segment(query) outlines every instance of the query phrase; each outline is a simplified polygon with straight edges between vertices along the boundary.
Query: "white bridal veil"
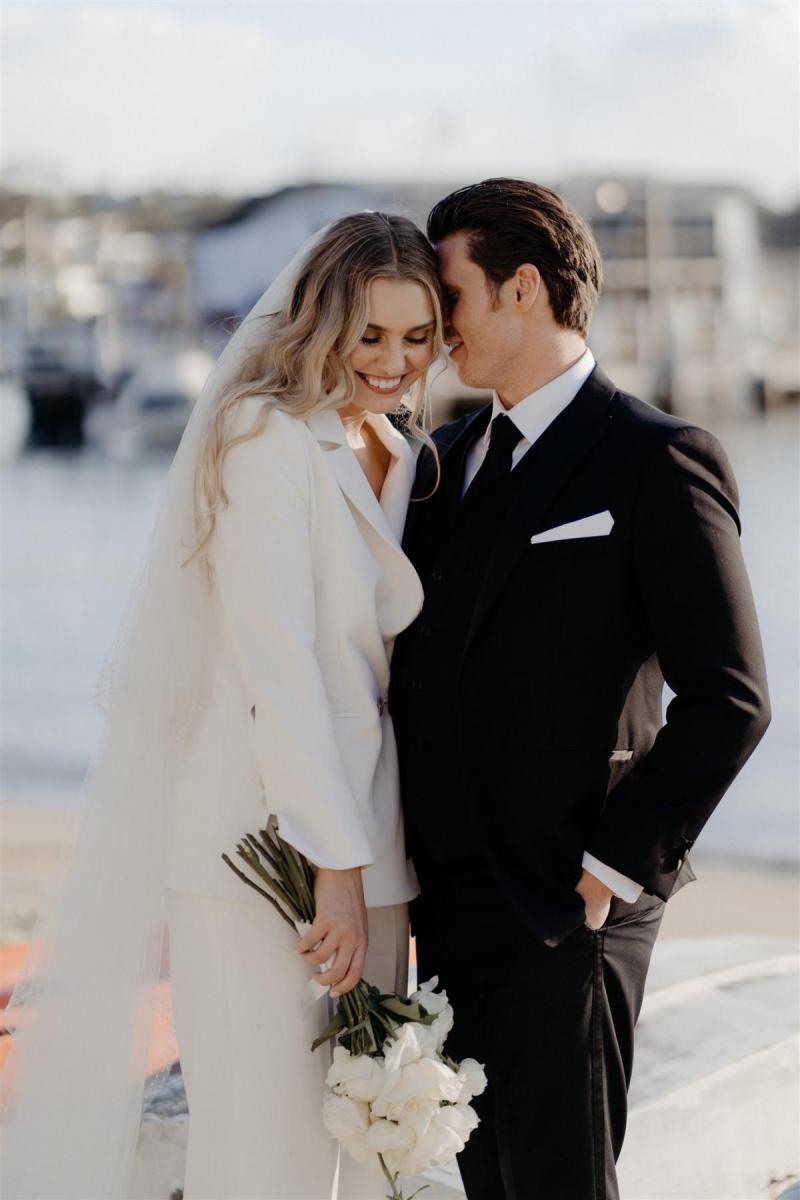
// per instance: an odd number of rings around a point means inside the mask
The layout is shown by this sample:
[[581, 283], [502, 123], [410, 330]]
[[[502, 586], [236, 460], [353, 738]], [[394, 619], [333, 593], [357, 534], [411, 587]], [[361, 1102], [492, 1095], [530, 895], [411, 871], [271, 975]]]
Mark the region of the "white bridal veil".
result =
[[210, 688], [206, 648], [212, 640], [211, 608], [204, 566], [196, 559], [182, 567], [194, 543], [194, 476], [207, 422], [223, 389], [237, 375], [255, 340], [264, 339], [265, 320], [284, 306], [305, 258], [329, 227], [311, 237], [250, 311], [215, 364], [187, 425], [166, 480], [162, 501], [139, 574], [98, 684], [98, 698], [105, 711], [105, 734], [84, 782], [76, 834], [60, 878], [43, 905], [5, 1015], [11, 1043], [2, 1074], [2, 1145], [0, 1193], [9, 1200], [118, 1200], [127, 1198], [139, 1127], [152, 1030], [170, 1000], [160, 979], [166, 927], [162, 890], [163, 820], [169, 801], [171, 775], [190, 739]]

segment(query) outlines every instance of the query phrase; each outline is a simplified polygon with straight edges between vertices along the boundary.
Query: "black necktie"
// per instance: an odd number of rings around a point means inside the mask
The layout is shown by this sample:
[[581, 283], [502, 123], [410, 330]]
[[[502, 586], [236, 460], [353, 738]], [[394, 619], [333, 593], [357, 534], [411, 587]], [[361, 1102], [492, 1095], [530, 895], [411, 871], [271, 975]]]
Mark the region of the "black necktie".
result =
[[511, 473], [513, 451], [522, 436], [514, 422], [504, 413], [493, 418], [490, 429], [490, 441], [488, 450], [483, 462], [463, 497], [464, 501], [472, 501], [477, 497], [493, 490], [504, 479]]

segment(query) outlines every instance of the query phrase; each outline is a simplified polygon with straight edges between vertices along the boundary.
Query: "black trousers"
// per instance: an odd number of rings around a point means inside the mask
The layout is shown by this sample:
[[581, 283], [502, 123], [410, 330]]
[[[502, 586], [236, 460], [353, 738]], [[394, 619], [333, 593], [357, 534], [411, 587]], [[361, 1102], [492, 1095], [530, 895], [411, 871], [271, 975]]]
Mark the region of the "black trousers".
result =
[[619, 1200], [615, 1164], [622, 1146], [627, 1116], [627, 1091], [631, 1076], [634, 1026], [640, 1012], [648, 966], [665, 905], [661, 899], [644, 893], [634, 905], [612, 898], [610, 916], [600, 932], [583, 925], [555, 947], [544, 946], [524, 925], [505, 900], [481, 854], [438, 865], [419, 852], [413, 854], [422, 892], [409, 908], [416, 940], [419, 981], [437, 975], [454, 1008], [455, 1022], [445, 1049], [454, 1060], [471, 1057], [485, 1064], [489, 1087], [472, 1102], [481, 1120], [458, 1160], [468, 1200]]

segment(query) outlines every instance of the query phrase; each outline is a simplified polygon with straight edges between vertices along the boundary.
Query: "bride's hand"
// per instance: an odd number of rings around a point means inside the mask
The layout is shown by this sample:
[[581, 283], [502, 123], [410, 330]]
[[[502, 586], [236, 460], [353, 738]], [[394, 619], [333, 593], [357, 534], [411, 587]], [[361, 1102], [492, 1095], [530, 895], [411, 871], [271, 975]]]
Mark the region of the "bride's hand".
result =
[[316, 917], [309, 931], [299, 941], [297, 948], [304, 961], [310, 964], [322, 964], [335, 954], [330, 969], [314, 975], [315, 982], [332, 985], [330, 994], [334, 997], [351, 991], [360, 980], [368, 945], [368, 921], [363, 892], [361, 867], [339, 870], [319, 867], [317, 871], [315, 882]]

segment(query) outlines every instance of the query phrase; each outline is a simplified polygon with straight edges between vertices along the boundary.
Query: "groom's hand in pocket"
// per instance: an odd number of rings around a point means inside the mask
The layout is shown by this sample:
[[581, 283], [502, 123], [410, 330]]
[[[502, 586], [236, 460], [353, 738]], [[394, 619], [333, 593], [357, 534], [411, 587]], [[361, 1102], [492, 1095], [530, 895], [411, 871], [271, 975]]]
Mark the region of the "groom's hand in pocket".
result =
[[343, 870], [318, 867], [315, 881], [316, 917], [310, 929], [300, 940], [297, 949], [304, 961], [310, 964], [323, 964], [333, 957], [330, 968], [314, 975], [316, 981], [324, 985], [331, 985], [331, 995], [335, 997], [351, 991], [360, 980], [365, 961], [368, 943], [368, 918], [364, 899], [361, 867]]
[[585, 923], [591, 929], [599, 929], [605, 922], [609, 915], [610, 905], [614, 892], [596, 877], [584, 868], [575, 889], [584, 900], [586, 912]]

